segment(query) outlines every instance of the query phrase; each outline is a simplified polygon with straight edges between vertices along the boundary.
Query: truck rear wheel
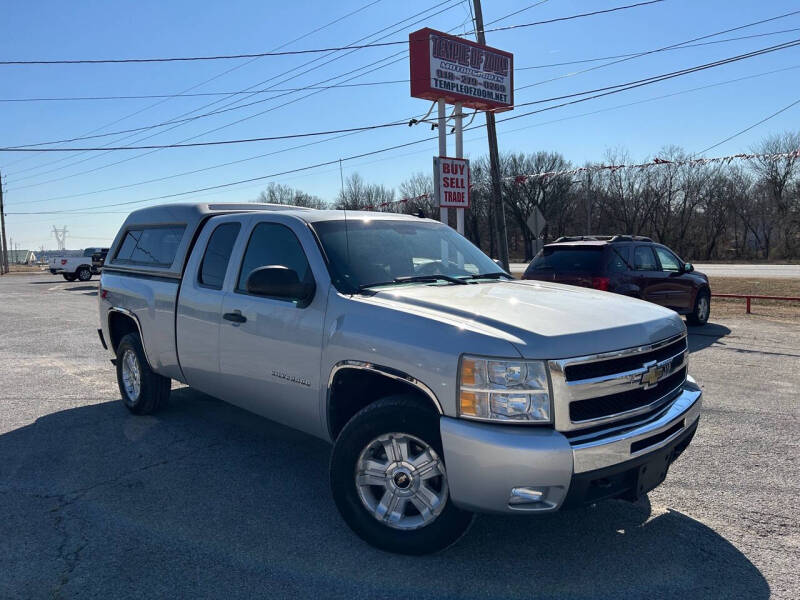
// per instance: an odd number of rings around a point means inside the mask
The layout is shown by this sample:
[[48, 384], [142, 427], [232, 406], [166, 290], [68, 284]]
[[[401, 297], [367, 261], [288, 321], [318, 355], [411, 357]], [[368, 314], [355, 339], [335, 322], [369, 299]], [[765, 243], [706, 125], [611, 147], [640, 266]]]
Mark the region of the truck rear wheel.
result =
[[402, 554], [419, 555], [440, 551], [455, 543], [465, 534], [472, 522], [474, 515], [457, 507], [450, 501], [437, 413], [415, 397], [402, 395], [385, 398], [365, 407], [348, 422], [335, 443], [331, 459], [330, 474], [333, 496], [341, 515], [354, 532], [371, 545], [383, 550]]
[[62, 273], [63, 278], [68, 281], [70, 282], [75, 281], [77, 276], [74, 274]]
[[76, 273], [79, 280], [83, 282], [91, 280], [92, 276], [91, 269], [87, 266], [81, 266]]
[[153, 372], [144, 354], [141, 340], [138, 334], [132, 333], [124, 336], [117, 347], [117, 356], [116, 365], [118, 385], [125, 406], [134, 414], [150, 414], [155, 412], [165, 404], [169, 397], [171, 386], [171, 380]]

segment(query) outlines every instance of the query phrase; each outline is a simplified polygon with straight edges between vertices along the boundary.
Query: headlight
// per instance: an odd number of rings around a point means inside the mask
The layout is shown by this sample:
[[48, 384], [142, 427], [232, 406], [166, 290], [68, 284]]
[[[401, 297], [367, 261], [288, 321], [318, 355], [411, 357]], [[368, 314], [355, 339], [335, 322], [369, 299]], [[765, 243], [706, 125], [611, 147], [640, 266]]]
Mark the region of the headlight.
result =
[[461, 362], [459, 376], [459, 416], [472, 419], [536, 423], [548, 423], [552, 421], [550, 387], [548, 381], [546, 363], [542, 361], [529, 361], [495, 360], [464, 355]]

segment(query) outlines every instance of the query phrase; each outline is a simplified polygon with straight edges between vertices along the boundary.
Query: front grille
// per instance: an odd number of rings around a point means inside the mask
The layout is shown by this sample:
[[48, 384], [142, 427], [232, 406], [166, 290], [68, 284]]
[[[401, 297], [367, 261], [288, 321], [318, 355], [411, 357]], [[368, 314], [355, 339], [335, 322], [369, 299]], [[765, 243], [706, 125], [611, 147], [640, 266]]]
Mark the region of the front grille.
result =
[[[684, 337], [673, 342], [654, 350], [633, 355], [593, 362], [570, 365], [565, 368], [565, 376], [567, 381], [578, 381], [611, 375], [637, 369], [647, 362], [654, 361], [658, 362], [687, 351], [687, 338]], [[682, 363], [683, 359], [681, 354], [673, 364], [677, 365]]]
[[[572, 422], [578, 422], [594, 420], [642, 408], [654, 403], [663, 398], [666, 403], [671, 393], [686, 379], [686, 366], [671, 375], [665, 378], [649, 389], [641, 388], [604, 396], [571, 402], [569, 406], [570, 418]], [[637, 356], [638, 362], [641, 366], [641, 358]]]

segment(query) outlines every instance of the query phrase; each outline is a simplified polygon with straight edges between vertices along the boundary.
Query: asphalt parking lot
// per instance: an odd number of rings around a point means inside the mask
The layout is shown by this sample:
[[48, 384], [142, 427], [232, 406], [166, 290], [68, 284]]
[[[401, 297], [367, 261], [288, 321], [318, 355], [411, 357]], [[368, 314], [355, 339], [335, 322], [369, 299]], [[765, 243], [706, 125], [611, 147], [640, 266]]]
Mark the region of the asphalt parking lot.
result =
[[67, 283], [57, 276], [9, 275], [0, 279], [0, 598], [245, 598], [254, 597], [333, 598], [800, 598], [800, 540], [798, 455], [800, 371], [800, 324], [741, 316], [718, 321], [690, 332], [691, 370], [706, 392], [703, 416], [693, 444], [673, 466], [666, 482], [638, 504], [609, 501], [588, 509], [535, 518], [480, 516], [464, 540], [443, 554], [421, 558], [394, 556], [371, 549], [352, 534], [336, 513], [327, 482], [328, 445], [186, 388], [175, 389], [169, 406], [155, 417], [132, 417], [120, 402], [113, 369], [97, 338], [96, 281]]

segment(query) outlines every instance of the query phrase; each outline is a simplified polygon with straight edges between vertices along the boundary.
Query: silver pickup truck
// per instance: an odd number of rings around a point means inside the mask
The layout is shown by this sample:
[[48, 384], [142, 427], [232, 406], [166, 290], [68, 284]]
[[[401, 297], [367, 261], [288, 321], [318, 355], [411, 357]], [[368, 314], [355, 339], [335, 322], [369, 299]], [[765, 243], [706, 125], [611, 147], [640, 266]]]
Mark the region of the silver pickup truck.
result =
[[515, 280], [467, 240], [440, 222], [396, 214], [315, 210], [260, 204], [179, 204], [141, 209], [129, 215], [113, 243], [101, 276], [99, 303], [101, 341], [114, 355], [120, 392], [127, 408], [135, 414], [153, 413], [169, 399], [171, 379], [334, 444], [329, 473], [333, 499], [347, 524], [368, 543], [393, 552], [419, 554], [441, 550], [461, 538], [477, 512], [540, 514], [614, 498], [634, 500], [663, 482], [671, 463], [690, 443], [698, 424], [702, 393], [687, 371], [687, 328], [675, 312], [649, 303], [599, 291], [542, 282]]

